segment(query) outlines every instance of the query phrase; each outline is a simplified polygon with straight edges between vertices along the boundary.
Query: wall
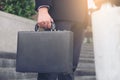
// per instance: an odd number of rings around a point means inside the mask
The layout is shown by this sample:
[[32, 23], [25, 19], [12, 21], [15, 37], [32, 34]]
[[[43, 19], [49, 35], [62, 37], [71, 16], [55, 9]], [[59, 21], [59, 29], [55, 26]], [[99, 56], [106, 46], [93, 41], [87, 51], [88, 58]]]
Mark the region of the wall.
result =
[[34, 30], [34, 26], [36, 22], [22, 17], [18, 17], [18, 16], [6, 13], [0, 11], [0, 52], [11, 52], [16, 53], [17, 43], [17, 35], [18, 31], [33, 31]]

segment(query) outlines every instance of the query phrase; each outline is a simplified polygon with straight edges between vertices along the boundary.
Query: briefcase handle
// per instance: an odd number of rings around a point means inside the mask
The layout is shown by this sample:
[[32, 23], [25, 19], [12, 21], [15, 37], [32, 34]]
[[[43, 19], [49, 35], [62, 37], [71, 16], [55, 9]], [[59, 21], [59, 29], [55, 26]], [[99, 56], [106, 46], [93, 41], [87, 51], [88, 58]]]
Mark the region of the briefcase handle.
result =
[[[51, 29], [48, 30], [52, 31], [56, 31], [56, 26], [54, 22], [51, 22]], [[40, 28], [38, 24], [36, 24], [35, 27], [35, 31], [38, 31], [39, 29]]]

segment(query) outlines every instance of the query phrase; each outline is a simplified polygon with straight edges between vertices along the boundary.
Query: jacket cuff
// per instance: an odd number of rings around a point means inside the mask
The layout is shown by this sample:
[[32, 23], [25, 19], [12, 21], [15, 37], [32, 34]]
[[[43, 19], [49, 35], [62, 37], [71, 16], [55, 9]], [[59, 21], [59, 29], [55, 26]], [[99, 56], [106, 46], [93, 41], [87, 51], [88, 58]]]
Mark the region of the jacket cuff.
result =
[[[37, 11], [39, 7], [42, 6], [50, 8], [53, 5], [51, 3], [52, 0], [35, 0], [35, 9]], [[49, 6], [49, 7], [48, 7]]]
[[37, 11], [41, 8], [45, 7], [49, 9], [50, 9], [50, 6], [48, 5], [42, 5], [38, 7]]

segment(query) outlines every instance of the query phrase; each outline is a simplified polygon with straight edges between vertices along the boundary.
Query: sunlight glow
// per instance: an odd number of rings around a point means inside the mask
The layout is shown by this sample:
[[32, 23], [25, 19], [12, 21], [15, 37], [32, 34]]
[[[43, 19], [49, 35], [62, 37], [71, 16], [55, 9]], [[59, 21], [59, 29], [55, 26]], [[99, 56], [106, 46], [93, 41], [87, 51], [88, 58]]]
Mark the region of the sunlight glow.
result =
[[96, 8], [96, 7], [93, 0], [88, 0], [88, 9], [93, 8], [93, 9]]

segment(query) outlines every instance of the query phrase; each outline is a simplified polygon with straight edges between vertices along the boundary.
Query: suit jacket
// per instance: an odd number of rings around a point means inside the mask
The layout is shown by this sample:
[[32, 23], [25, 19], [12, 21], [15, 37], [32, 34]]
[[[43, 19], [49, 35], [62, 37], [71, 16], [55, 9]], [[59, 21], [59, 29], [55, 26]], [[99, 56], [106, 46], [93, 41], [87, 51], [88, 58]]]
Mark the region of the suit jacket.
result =
[[35, 9], [36, 7], [36, 11], [37, 10], [39, 6], [44, 5], [49, 5], [50, 7], [49, 12], [51, 16], [54, 20], [65, 20], [78, 22], [83, 24], [87, 24], [88, 13], [87, 6], [87, 0], [35, 0], [36, 5]]

